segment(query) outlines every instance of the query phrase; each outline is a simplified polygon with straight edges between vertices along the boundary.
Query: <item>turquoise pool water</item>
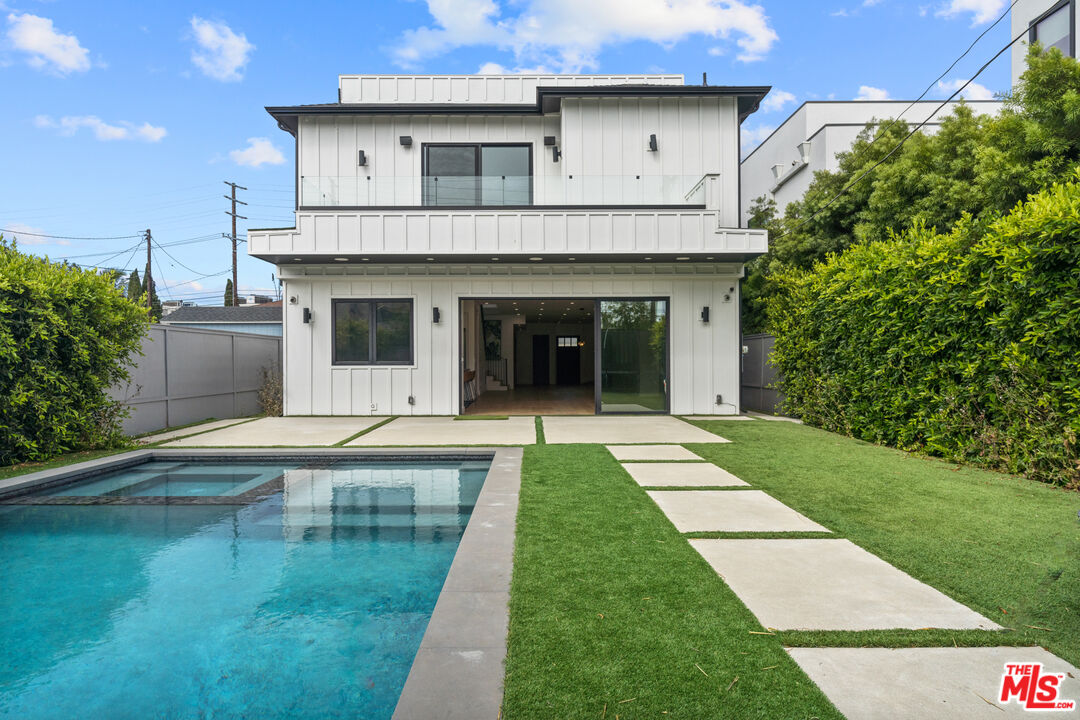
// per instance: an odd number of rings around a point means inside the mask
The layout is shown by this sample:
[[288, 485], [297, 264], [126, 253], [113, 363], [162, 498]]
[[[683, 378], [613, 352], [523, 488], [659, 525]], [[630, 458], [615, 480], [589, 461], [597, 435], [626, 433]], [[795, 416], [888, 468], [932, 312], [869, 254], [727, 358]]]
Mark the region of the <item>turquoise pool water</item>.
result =
[[327, 465], [151, 463], [19, 501], [49, 504], [0, 504], [0, 616], [5, 624], [0, 652], [0, 718], [390, 718], [486, 473], [488, 463], [364, 464], [338, 462]]

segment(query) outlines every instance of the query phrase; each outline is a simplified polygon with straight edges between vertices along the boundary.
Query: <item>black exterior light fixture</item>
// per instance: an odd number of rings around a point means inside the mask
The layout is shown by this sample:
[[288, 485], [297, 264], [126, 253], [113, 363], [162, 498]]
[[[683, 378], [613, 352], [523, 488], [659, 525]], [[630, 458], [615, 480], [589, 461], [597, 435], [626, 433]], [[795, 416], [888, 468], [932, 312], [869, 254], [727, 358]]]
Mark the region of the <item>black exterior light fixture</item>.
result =
[[432, 318], [433, 324], [439, 324], [441, 320], [441, 315], [439, 307], [433, 307], [432, 314]]
[[399, 137], [399, 141], [401, 146], [406, 147], [412, 147], [412, 137], [408, 135], [404, 135]]
[[544, 145], [552, 148], [552, 162], [559, 162], [559, 158], [561, 157], [561, 153], [556, 145], [557, 141], [555, 136], [544, 136]]
[[358, 150], [358, 166], [362, 167], [367, 165], [367, 158], [364, 150]]
[[309, 324], [312, 318], [312, 314], [309, 308], [305, 307], [303, 310], [303, 324]]
[[649, 151], [654, 152], [658, 151], [658, 144], [656, 134], [650, 134], [649, 139], [648, 145]]
[[710, 310], [709, 306], [703, 306], [701, 313], [701, 319], [704, 324], [708, 324], [710, 320]]

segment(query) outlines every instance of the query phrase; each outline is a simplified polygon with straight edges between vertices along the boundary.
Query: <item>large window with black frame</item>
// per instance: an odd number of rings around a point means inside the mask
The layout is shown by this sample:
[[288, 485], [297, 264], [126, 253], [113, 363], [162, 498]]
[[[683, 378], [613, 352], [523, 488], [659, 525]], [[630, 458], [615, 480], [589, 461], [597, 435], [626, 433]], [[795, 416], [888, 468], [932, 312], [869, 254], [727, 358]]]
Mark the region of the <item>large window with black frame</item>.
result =
[[333, 301], [333, 364], [338, 365], [409, 365], [413, 363], [413, 303], [411, 299], [340, 299]]
[[533, 189], [532, 174], [532, 147], [528, 144], [499, 143], [495, 144], [424, 144], [422, 154], [422, 204], [426, 206], [526, 206], [532, 204]]

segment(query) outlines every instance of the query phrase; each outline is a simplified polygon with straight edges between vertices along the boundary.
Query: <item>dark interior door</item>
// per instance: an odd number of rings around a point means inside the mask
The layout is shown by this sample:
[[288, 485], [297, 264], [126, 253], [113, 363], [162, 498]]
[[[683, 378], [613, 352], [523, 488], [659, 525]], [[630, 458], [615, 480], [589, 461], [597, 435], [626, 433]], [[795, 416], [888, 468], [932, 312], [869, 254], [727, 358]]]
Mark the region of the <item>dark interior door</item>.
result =
[[556, 347], [556, 381], [558, 385], [580, 385], [580, 376], [581, 354], [579, 346], [575, 345], [571, 347]]
[[532, 384], [538, 386], [545, 386], [550, 384], [549, 335], [534, 335], [532, 338]]

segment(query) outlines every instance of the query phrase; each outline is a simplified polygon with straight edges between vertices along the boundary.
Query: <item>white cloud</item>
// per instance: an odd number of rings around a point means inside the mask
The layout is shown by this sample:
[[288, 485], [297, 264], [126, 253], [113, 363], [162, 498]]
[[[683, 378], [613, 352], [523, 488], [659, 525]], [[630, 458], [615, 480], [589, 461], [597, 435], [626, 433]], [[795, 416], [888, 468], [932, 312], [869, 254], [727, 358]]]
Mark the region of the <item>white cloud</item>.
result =
[[770, 125], [763, 125], [752, 128], [742, 128], [740, 135], [741, 145], [741, 149], [744, 156], [754, 149], [771, 134], [776, 128]]
[[138, 139], [148, 142], [158, 142], [166, 136], [167, 132], [164, 127], [153, 126], [145, 122], [137, 128], [133, 123], [122, 121], [114, 125], [108, 124], [95, 115], [77, 116], [66, 116], [56, 120], [48, 115], [36, 115], [33, 121], [36, 127], [46, 129], [57, 129], [61, 135], [71, 137], [83, 128], [89, 128], [98, 140], [104, 141]]
[[716, 57], [718, 56], [722, 56], [725, 52], [724, 48], [717, 46], [711, 47], [707, 50], [708, 55]]
[[149, 142], [158, 142], [166, 136], [167, 132], [165, 127], [153, 126], [145, 122], [140, 126], [134, 129], [136, 134], [142, 139]]
[[264, 164], [279, 165], [286, 161], [281, 151], [276, 148], [268, 138], [248, 138], [248, 148], [230, 151], [229, 156], [236, 164], [256, 168]]
[[878, 88], [872, 86], [862, 85], [859, 89], [858, 95], [853, 99], [858, 100], [863, 100], [882, 101], [890, 99], [888, 91], [884, 89]]
[[[742, 0], [609, 0], [506, 0], [504, 5], [498, 0], [426, 0], [434, 21], [432, 25], [405, 31], [400, 42], [392, 51], [396, 62], [405, 67], [415, 66], [423, 60], [465, 46], [488, 45], [513, 52], [518, 63], [556, 67], [562, 72], [577, 72], [598, 67], [597, 55], [607, 45], [643, 40], [669, 47], [691, 35], [699, 34], [724, 40], [734, 39], [740, 61], [748, 62], [762, 59], [778, 39], [762, 7]], [[504, 9], [517, 11], [516, 15], [503, 15]]]
[[[994, 100], [994, 93], [990, 89], [976, 82], [971, 82], [962, 92], [960, 96], [967, 100], [981, 101], [982, 100]], [[950, 96], [968, 81], [961, 79], [946, 81], [938, 81], [938, 88], [947, 95]]]
[[50, 244], [61, 245], [70, 245], [68, 241], [36, 236], [44, 234], [44, 230], [38, 227], [28, 225], [23, 223], [0, 220], [0, 226], [9, 232], [2, 233], [5, 240], [9, 242], [14, 239], [22, 246], [46, 245]]
[[772, 112], [781, 110], [788, 104], [793, 102], [797, 99], [794, 94], [783, 90], [773, 89], [766, 97], [761, 104], [761, 110], [764, 112]]
[[236, 33], [225, 23], [213, 22], [194, 16], [190, 22], [195, 41], [199, 48], [192, 51], [191, 60], [206, 76], [223, 82], [240, 81], [243, 77], [243, 71], [255, 46], [248, 41], [245, 35]]
[[872, 7], [880, 4], [883, 0], [864, 0], [862, 4], [865, 7]]
[[973, 26], [989, 22], [998, 16], [1006, 4], [1006, 0], [950, 0], [948, 5], [941, 7], [935, 15], [951, 18], [964, 13], [971, 13], [973, 17], [972, 22]]
[[13, 47], [28, 54], [28, 62], [32, 67], [51, 70], [60, 74], [67, 74], [71, 72], [85, 72], [90, 68], [89, 51], [80, 45], [76, 35], [59, 33], [54, 28], [52, 20], [27, 13], [19, 14], [11, 13], [7, 16], [8, 24], [8, 37]]
[[542, 65], [533, 67], [523, 67], [517, 66], [511, 69], [509, 69], [499, 63], [491, 62], [486, 62], [478, 69], [476, 74], [483, 75], [546, 75], [554, 74], [554, 71]]

